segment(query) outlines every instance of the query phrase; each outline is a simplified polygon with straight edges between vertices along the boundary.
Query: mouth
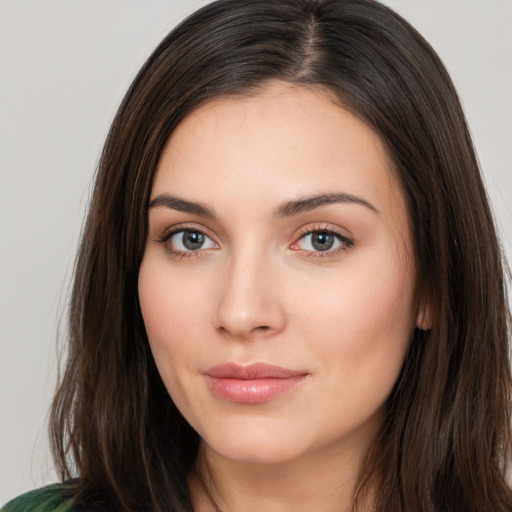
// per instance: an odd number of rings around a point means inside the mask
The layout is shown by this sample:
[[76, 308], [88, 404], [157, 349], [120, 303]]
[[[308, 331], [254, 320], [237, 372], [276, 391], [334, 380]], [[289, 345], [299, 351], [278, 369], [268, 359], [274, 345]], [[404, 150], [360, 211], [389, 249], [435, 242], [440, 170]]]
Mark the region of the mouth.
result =
[[225, 363], [212, 367], [204, 372], [207, 384], [212, 394], [221, 399], [233, 402], [247, 404], [256, 404], [266, 402], [277, 396], [290, 391], [302, 382], [309, 376], [309, 372], [293, 370], [265, 363], [254, 363], [246, 366], [233, 363]]

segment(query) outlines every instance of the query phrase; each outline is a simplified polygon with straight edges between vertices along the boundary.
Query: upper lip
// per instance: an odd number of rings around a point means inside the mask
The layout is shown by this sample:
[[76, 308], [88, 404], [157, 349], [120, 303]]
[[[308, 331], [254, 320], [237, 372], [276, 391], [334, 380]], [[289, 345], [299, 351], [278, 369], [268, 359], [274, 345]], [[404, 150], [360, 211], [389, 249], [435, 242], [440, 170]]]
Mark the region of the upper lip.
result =
[[254, 363], [247, 365], [243, 365], [232, 362], [215, 365], [204, 372], [204, 374], [210, 377], [217, 378], [227, 378], [245, 380], [272, 378], [289, 378], [308, 375], [308, 372], [289, 369], [275, 365], [266, 363]]

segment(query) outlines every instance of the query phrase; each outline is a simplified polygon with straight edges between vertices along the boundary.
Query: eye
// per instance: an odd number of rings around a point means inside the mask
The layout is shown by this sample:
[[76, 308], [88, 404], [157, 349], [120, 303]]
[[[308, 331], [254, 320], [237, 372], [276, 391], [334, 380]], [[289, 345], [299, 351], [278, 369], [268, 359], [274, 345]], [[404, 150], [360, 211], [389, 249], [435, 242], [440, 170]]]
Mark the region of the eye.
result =
[[339, 251], [347, 249], [353, 245], [353, 242], [349, 239], [341, 234], [329, 229], [323, 229], [310, 231], [302, 235], [297, 242], [294, 243], [291, 248], [294, 250], [301, 250], [313, 253], [335, 253]]
[[165, 242], [169, 249], [174, 252], [179, 253], [195, 252], [201, 250], [215, 248], [218, 246], [206, 234], [198, 230], [178, 230], [180, 231], [175, 231], [165, 236], [162, 242]]

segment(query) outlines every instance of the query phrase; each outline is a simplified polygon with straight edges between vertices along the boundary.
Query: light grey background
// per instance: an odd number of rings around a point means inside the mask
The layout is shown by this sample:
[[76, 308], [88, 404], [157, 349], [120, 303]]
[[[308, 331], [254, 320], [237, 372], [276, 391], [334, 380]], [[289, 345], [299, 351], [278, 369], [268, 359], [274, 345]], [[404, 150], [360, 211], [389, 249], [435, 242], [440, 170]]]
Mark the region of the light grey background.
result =
[[[16, 494], [55, 480], [46, 437], [46, 415], [56, 373], [56, 339], [59, 321], [64, 321], [69, 279], [92, 177], [109, 124], [128, 85], [150, 52], [176, 22], [206, 1], [190, 0], [0, 0], [0, 505]], [[442, 57], [459, 90], [473, 134], [489, 193], [508, 255], [512, 256], [512, 0], [387, 0], [389, 4], [420, 30]]]

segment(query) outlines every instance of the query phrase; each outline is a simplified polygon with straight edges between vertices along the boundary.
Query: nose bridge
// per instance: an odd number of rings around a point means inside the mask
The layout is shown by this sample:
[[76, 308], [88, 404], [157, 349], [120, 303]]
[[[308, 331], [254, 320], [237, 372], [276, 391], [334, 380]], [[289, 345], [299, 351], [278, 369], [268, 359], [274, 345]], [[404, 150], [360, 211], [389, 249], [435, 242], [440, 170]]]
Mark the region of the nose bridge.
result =
[[278, 287], [278, 271], [268, 251], [256, 244], [246, 243], [233, 250], [231, 254], [226, 259], [226, 264], [222, 273], [219, 277], [220, 288], [213, 321], [215, 328], [233, 337], [244, 338], [257, 334], [268, 334], [280, 331], [284, 327], [285, 318]]

